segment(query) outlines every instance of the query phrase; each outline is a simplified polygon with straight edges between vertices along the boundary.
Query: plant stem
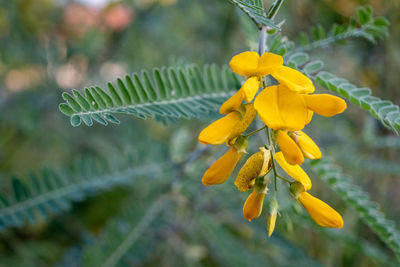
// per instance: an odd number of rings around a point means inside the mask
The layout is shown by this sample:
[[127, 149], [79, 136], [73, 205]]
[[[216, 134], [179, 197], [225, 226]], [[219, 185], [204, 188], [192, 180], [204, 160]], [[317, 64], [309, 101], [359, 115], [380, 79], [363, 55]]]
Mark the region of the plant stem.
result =
[[244, 135], [244, 137], [248, 137], [268, 127], [266, 126], [263, 127], [252, 132], [248, 134]]

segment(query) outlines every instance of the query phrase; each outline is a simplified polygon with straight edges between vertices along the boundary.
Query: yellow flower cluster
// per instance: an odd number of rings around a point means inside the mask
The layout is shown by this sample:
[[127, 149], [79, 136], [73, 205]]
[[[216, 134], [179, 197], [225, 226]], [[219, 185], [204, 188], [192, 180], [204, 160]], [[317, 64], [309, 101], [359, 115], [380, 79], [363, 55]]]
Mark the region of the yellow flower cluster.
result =
[[[260, 216], [269, 181], [269, 172], [274, 175], [276, 191], [276, 178], [283, 179], [290, 183], [290, 189], [295, 199], [299, 201], [318, 225], [325, 227], [341, 228], [343, 224], [342, 217], [331, 207], [308, 193], [312, 186], [311, 180], [300, 166], [303, 162], [305, 157], [309, 159], [318, 159], [322, 157], [321, 151], [311, 138], [301, 130], [311, 121], [314, 113], [328, 117], [341, 113], [346, 109], [346, 103], [338, 97], [326, 94], [312, 94], [315, 89], [311, 80], [300, 72], [294, 69], [284, 66], [282, 57], [272, 53], [265, 53], [261, 56], [255, 52], [244, 52], [233, 57], [229, 64], [233, 72], [246, 77], [246, 80], [238, 91], [222, 105], [219, 112], [225, 116], [206, 127], [199, 135], [198, 141], [204, 144], [219, 145], [224, 143], [230, 148], [223, 156], [213, 163], [203, 176], [202, 181], [204, 185], [213, 185], [223, 183], [229, 178], [243, 154], [246, 150], [250, 134], [243, 135], [244, 131], [248, 128], [257, 115], [266, 126], [252, 133], [257, 132], [265, 128], [270, 138], [270, 144], [260, 147], [260, 151], [249, 157], [238, 173], [235, 183], [236, 187], [241, 191], [253, 190], [244, 204], [243, 211], [244, 218], [250, 221]], [[268, 235], [272, 234], [278, 212], [278, 203], [274, 196], [270, 203], [268, 223]], [[270, 75], [277, 81], [277, 85], [266, 86], [263, 77]], [[284, 178], [277, 173], [276, 162], [294, 181]], [[275, 147], [279, 147], [280, 151], [275, 153]]]

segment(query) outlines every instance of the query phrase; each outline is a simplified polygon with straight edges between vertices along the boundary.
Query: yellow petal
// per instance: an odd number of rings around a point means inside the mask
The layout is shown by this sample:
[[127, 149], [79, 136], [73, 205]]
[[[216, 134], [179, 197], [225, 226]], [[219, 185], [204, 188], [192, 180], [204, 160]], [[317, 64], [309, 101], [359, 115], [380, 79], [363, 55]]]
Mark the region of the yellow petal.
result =
[[306, 104], [302, 96], [288, 89], [284, 86], [271, 86], [264, 89], [256, 98], [254, 105], [261, 120], [269, 127], [276, 130], [279, 129], [284, 129], [293, 131], [303, 129], [307, 121], [308, 116], [308, 112]]
[[312, 119], [314, 112], [309, 109], [308, 108], [307, 116], [306, 125], [310, 123]]
[[227, 114], [234, 111], [237, 111], [242, 103], [243, 99], [243, 92], [240, 90], [239, 90], [231, 97], [225, 102], [222, 105], [219, 111], [220, 114]]
[[242, 152], [238, 152], [235, 148], [231, 148], [220, 158], [212, 164], [202, 177], [202, 183], [207, 186], [208, 185], [212, 185], [224, 183], [230, 176], [241, 157], [243, 153]]
[[261, 91], [255, 99], [254, 106], [257, 111], [260, 118], [267, 126], [273, 129], [279, 129], [284, 127], [284, 123], [280, 115], [280, 111], [278, 105], [278, 86], [270, 86]]
[[229, 139], [236, 127], [240, 124], [241, 120], [241, 116], [239, 112], [232, 112], [227, 115], [219, 119], [211, 124], [201, 131], [198, 138], [199, 142], [204, 144], [219, 145], [229, 140]]
[[249, 196], [246, 201], [243, 207], [243, 214], [245, 219], [249, 221], [253, 219], [257, 218], [261, 215], [265, 194], [263, 193], [259, 193], [255, 190], [253, 190], [253, 191]]
[[324, 202], [306, 192], [302, 192], [304, 193], [300, 193], [298, 199], [307, 211], [316, 224], [323, 227], [338, 228], [343, 228], [343, 220], [340, 214], [327, 204]]
[[248, 77], [255, 76], [257, 72], [259, 59], [260, 57], [258, 53], [256, 52], [251, 52], [247, 51], [239, 54], [233, 57], [230, 62], [229, 65], [231, 67], [232, 71], [240, 75]]
[[310, 159], [318, 159], [322, 157], [322, 156], [321, 152], [319, 148], [315, 143], [308, 135], [301, 131], [297, 131], [296, 134], [295, 139], [297, 143], [304, 155], [306, 157]]
[[312, 95], [304, 95], [304, 98], [306, 102], [307, 107], [311, 110], [318, 114], [323, 116], [330, 117], [343, 112], [346, 108], [347, 106], [345, 101], [338, 97], [332, 95], [326, 94], [316, 94]]
[[[244, 109], [244, 114], [241, 118], [238, 124], [232, 129], [230, 134], [226, 140], [226, 142], [229, 146], [231, 144], [233, 140], [237, 140], [235, 139], [240, 135], [247, 129], [254, 119], [257, 113], [252, 103], [248, 104], [243, 105]], [[225, 131], [221, 127], [220, 131]], [[229, 116], [229, 115], [230, 114], [226, 115]]]
[[270, 74], [274, 72], [275, 70], [283, 65], [283, 60], [282, 56], [272, 53], [266, 52], [268, 53], [263, 53], [263, 54], [260, 58], [258, 64], [258, 76], [265, 76]]
[[272, 75], [279, 83], [284, 85], [286, 86], [291, 90], [300, 93], [310, 93], [314, 92], [315, 88], [311, 80], [301, 72], [286, 66], [282, 66], [278, 68], [272, 73]]
[[284, 131], [279, 130], [277, 136], [277, 142], [287, 162], [292, 165], [300, 165], [304, 162], [304, 158], [302, 153], [300, 149], [294, 140]]
[[250, 102], [252, 101], [260, 86], [260, 85], [258, 77], [250, 77], [252, 78], [248, 78], [241, 88], [244, 99], [248, 102]]
[[281, 168], [291, 177], [303, 185], [305, 190], [307, 190], [311, 189], [312, 185], [311, 181], [309, 177], [299, 165], [290, 165], [285, 159], [281, 151], [277, 153], [275, 153], [274, 157], [275, 159], [278, 163]]
[[264, 163], [264, 152], [260, 151], [256, 153], [249, 157], [243, 166], [240, 170], [234, 183], [238, 189], [238, 190], [243, 191], [247, 191], [251, 189], [254, 185], [255, 181], [256, 178], [259, 177], [260, 171], [262, 170]]

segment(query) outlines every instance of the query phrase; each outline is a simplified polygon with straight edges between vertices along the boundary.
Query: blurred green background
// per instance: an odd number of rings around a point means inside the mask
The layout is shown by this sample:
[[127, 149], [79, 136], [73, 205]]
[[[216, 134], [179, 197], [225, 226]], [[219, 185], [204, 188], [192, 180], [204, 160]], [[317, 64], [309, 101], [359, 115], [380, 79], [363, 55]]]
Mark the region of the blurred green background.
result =
[[[152, 120], [142, 121], [132, 117], [120, 116], [121, 125], [71, 127], [68, 118], [58, 111], [62, 92], [74, 88], [79, 89], [95, 84], [102, 85], [128, 73], [161, 66], [180, 66], [186, 63], [204, 64], [209, 63], [226, 64], [235, 53], [248, 49], [246, 35], [241, 24], [242, 15], [228, 0], [133, 0], [129, 1], [17, 0], [0, 0], [0, 190], [5, 194], [10, 194], [10, 182], [13, 176], [24, 178], [45, 168], [73, 169], [74, 164], [87, 158], [113, 158], [117, 160], [134, 158], [132, 167], [150, 163], [154, 169], [162, 169], [161, 162], [175, 165], [171, 170], [159, 173], [153, 180], [144, 176], [127, 186], [119, 186], [93, 193], [74, 203], [69, 211], [60, 213], [35, 226], [24, 225], [0, 232], [0, 266], [95, 266], [101, 266], [93, 258], [101, 258], [94, 248], [101, 245], [107, 252], [107, 239], [117, 243], [124, 238], [124, 227], [135, 225], [160, 195], [172, 191], [175, 201], [163, 204], [171, 210], [155, 217], [123, 258], [122, 266], [294, 266], [378, 266], [395, 264], [393, 254], [338, 196], [315, 176], [311, 177], [314, 184], [313, 192], [344, 214], [345, 226], [343, 230], [322, 230], [314, 226], [305, 213], [294, 210], [283, 211], [277, 222], [277, 230], [269, 240], [265, 232], [265, 215], [251, 224], [242, 218], [242, 204], [247, 195], [234, 190], [233, 179], [220, 186], [204, 188], [200, 181], [206, 166], [222, 153], [221, 149], [206, 150], [197, 144], [197, 135], [202, 127], [212, 120], [181, 120], [178, 124], [164, 126]], [[400, 2], [396, 0], [357, 1], [339, 0], [310, 1], [285, 1], [276, 21], [286, 19], [282, 33], [296, 42], [300, 33], [319, 23], [328, 29], [334, 23], [344, 23], [355, 14], [357, 5], [370, 4], [377, 15], [385, 16], [391, 22], [389, 38], [374, 45], [362, 39], [355, 39], [311, 52], [312, 58], [323, 59], [328, 70], [361, 86], [370, 87], [374, 95], [400, 104], [399, 76], [400, 66]], [[389, 218], [397, 222], [400, 217], [400, 180], [400, 140], [359, 107], [351, 106], [344, 114], [331, 119], [316, 117], [307, 130], [316, 142], [365, 190], [379, 203]], [[284, 197], [291, 203], [282, 185]]]

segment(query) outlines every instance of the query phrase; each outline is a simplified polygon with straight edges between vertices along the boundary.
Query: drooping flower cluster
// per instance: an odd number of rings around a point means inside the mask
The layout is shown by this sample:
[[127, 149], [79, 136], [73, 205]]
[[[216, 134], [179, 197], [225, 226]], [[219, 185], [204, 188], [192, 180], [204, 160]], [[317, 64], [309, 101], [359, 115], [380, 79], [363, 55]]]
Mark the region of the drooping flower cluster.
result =
[[[238, 91], [222, 105], [219, 112], [225, 116], [206, 127], [199, 135], [199, 142], [204, 144], [217, 145], [226, 144], [229, 148], [227, 152], [210, 166], [203, 176], [202, 181], [203, 185], [214, 185], [224, 183], [231, 175], [237, 164], [246, 151], [249, 136], [266, 128], [270, 143], [260, 147], [259, 151], [248, 158], [238, 173], [235, 184], [240, 191], [246, 191], [253, 190], [244, 204], [243, 215], [249, 221], [260, 216], [271, 175], [274, 179], [276, 192], [276, 179], [283, 179], [290, 183], [290, 190], [295, 199], [302, 204], [316, 224], [325, 227], [341, 228], [343, 224], [342, 217], [331, 207], [308, 193], [312, 186], [311, 180], [300, 166], [304, 161], [304, 157], [311, 159], [320, 159], [322, 155], [319, 148], [309, 136], [301, 130], [310, 122], [314, 113], [324, 116], [330, 117], [342, 112], [346, 109], [346, 103], [338, 97], [326, 94], [312, 94], [315, 89], [311, 80], [301, 72], [283, 65], [283, 57], [272, 53], [265, 53], [261, 56], [255, 52], [244, 52], [233, 57], [229, 64], [233, 72], [246, 77], [246, 80]], [[278, 203], [274, 194], [270, 204], [268, 223], [268, 235], [272, 234], [278, 212]], [[257, 114], [265, 126], [247, 135], [243, 134], [253, 121]], [[266, 86], [264, 77], [270, 75], [277, 81], [277, 85]], [[293, 180], [287, 179], [277, 173], [276, 162]], [[279, 146], [280, 152], [274, 152]]]

